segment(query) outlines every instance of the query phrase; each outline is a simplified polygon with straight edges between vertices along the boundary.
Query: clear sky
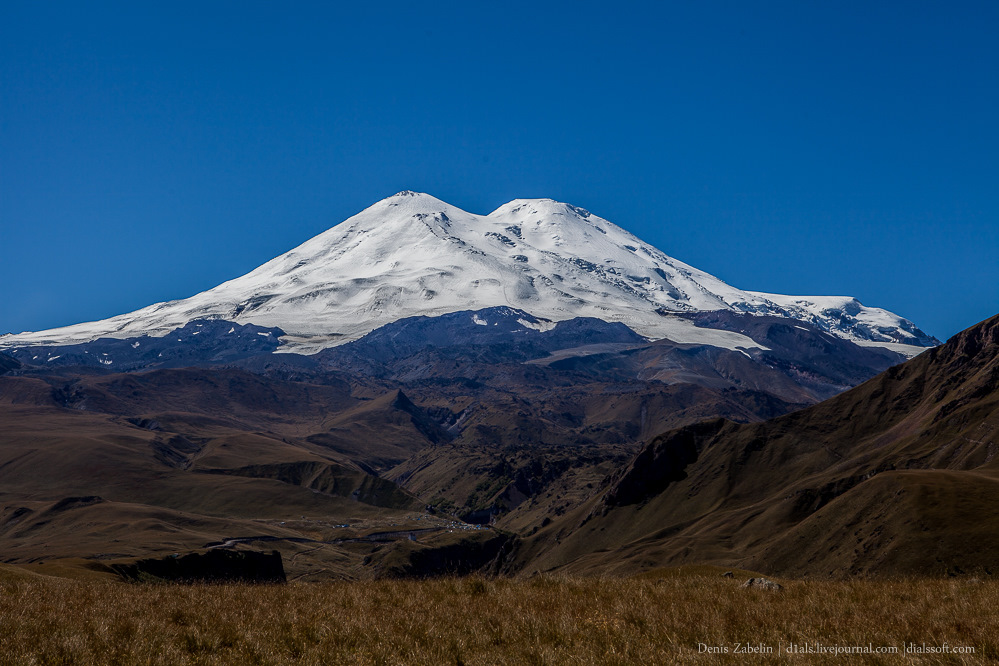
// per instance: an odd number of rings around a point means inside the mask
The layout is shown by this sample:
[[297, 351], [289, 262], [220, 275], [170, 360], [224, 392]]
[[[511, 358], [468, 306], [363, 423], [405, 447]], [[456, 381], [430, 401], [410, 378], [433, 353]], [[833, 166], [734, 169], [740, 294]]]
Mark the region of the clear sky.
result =
[[163, 300], [186, 297], [246, 272], [380, 199], [404, 189], [425, 191], [471, 212], [485, 213], [514, 198], [549, 197], [588, 208], [680, 259], [744, 289], [796, 294], [849, 294], [907, 317], [941, 340], [999, 310], [999, 3], [989, 2], [467, 2], [450, 3], [3, 2], [0, 16], [0, 332], [35, 330], [111, 316]]

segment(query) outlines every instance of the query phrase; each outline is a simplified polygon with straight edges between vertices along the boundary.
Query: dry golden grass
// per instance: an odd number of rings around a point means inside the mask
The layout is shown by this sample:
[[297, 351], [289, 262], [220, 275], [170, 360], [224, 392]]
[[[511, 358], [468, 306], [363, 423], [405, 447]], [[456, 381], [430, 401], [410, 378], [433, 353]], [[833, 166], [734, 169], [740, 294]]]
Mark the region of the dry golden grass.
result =
[[975, 647], [973, 657], [851, 656], [835, 660], [844, 663], [981, 663], [999, 659], [999, 583], [954, 580], [809, 582], [787, 580], [781, 593], [741, 589], [741, 579], [694, 574], [626, 579], [560, 578], [353, 582], [270, 586], [236, 585], [203, 586], [145, 585], [8, 576], [0, 581], [0, 664], [639, 664], [739, 662], [798, 663], [831, 661], [779, 653], [766, 657], [699, 655], [697, 643], [733, 647], [735, 643], [800, 644], [900, 646], [905, 643]]

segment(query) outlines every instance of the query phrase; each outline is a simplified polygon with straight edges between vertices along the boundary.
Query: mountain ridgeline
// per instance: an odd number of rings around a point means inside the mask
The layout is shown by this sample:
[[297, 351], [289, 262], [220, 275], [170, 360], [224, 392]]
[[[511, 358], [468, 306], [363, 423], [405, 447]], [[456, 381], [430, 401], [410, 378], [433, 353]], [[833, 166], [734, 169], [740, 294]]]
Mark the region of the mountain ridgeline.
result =
[[973, 517], [994, 493], [996, 320], [974, 327], [942, 346], [903, 318], [844, 297], [791, 297], [738, 290], [649, 246], [622, 229], [582, 209], [548, 200], [519, 200], [479, 217], [425, 195], [400, 192], [244, 276], [198, 295], [99, 322], [0, 338], [0, 543], [10, 564], [43, 569], [49, 561], [89, 575], [118, 575], [175, 553], [201, 553], [191, 562], [243, 561], [211, 551], [277, 550], [288, 580], [480, 572], [523, 574], [545, 571], [628, 573], [663, 565], [700, 562], [797, 575], [991, 572], [989, 523]]
[[282, 350], [310, 353], [355, 340], [382, 326], [407, 318], [507, 306], [551, 322], [586, 317], [623, 323], [643, 337], [735, 349], [754, 345], [740, 333], [712, 327], [708, 321], [696, 327], [683, 314], [720, 311], [775, 316], [809, 323], [819, 329], [856, 342], [886, 345], [911, 355], [939, 342], [902, 317], [846, 297], [777, 295], [741, 290], [671, 257], [618, 226], [578, 207], [545, 199], [515, 200], [484, 216], [469, 213], [426, 194], [403, 192], [379, 202], [245, 275], [186, 299], [156, 304], [108, 319], [39, 332], [0, 336], [0, 349], [77, 344], [102, 338], [160, 337], [195, 320], [211, 319], [283, 330]]

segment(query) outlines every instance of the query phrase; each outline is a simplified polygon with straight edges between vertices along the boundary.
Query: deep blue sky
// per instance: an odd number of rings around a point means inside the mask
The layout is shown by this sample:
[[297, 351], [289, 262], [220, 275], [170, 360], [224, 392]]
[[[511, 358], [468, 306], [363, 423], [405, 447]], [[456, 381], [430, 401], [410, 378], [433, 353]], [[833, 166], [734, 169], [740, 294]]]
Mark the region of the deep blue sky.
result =
[[249, 270], [402, 188], [425, 191], [472, 212], [484, 213], [515, 197], [550, 197], [582, 206], [625, 227], [669, 254], [745, 289], [797, 294], [849, 294], [901, 314], [942, 339], [999, 310], [999, 2], [801, 2], [503, 3], [298, 3], [1, 3], [0, 26], [0, 332], [34, 330], [110, 316], [162, 300], [185, 297]]

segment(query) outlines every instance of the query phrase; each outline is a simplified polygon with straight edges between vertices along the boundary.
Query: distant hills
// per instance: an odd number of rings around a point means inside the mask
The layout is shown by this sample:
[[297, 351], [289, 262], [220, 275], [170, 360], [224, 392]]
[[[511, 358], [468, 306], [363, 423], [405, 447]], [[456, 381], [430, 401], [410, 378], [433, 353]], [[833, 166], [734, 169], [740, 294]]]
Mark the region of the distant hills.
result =
[[[999, 373], [999, 318], [994, 318], [899, 366], [880, 356], [888, 370], [855, 388], [801, 410], [862, 372], [876, 351], [785, 320], [734, 314], [724, 325], [740, 328], [769, 348], [757, 361], [740, 352], [646, 340], [620, 325], [578, 319], [538, 330], [522, 311], [495, 309], [395, 322], [364, 339], [312, 356], [262, 353], [204, 367], [146, 369], [117, 374], [100, 365], [28, 365], [0, 355], [7, 372], [0, 380], [0, 541], [7, 563], [40, 568], [47, 562], [93, 574], [142, 558], [214, 547], [253, 549], [255, 543], [282, 550], [291, 579], [439, 573], [431, 563], [468, 561], [468, 567], [524, 574], [539, 571], [619, 573], [696, 561], [790, 575], [991, 573], [996, 547], [990, 509], [998, 487], [994, 477]], [[451, 331], [467, 340], [458, 346], [433, 331]], [[205, 348], [218, 354], [217, 342], [203, 329]]]

